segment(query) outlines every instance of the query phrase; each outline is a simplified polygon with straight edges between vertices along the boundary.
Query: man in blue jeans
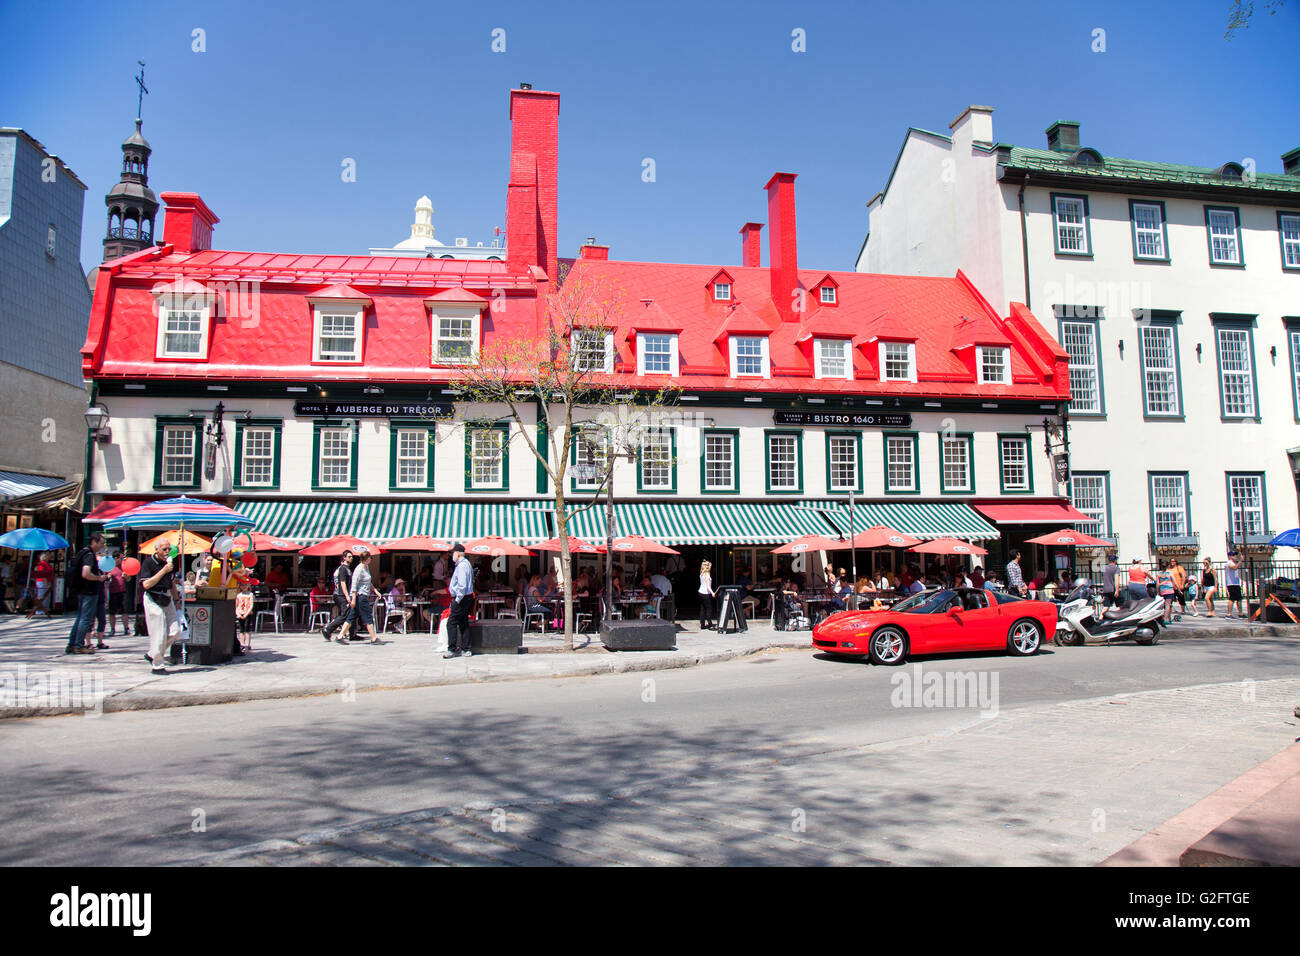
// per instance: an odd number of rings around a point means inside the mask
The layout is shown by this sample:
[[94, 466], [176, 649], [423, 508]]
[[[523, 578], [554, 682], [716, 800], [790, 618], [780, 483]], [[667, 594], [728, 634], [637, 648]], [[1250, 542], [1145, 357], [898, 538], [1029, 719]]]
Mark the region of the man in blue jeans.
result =
[[98, 558], [105, 548], [103, 533], [96, 532], [91, 535], [88, 547], [82, 549], [75, 557], [69, 578], [77, 581], [80, 585], [77, 595], [78, 605], [77, 616], [71, 631], [65, 654], [94, 654], [96, 649], [87, 645], [85, 639], [94, 624], [102, 583], [106, 576], [98, 571]]

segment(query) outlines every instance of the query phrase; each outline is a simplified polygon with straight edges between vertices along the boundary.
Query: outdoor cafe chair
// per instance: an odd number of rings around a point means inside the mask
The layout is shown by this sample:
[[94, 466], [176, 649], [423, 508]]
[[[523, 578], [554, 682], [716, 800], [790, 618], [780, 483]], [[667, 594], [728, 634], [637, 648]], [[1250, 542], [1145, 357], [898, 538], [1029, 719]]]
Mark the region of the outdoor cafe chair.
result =
[[662, 601], [662, 596], [658, 596], [653, 598], [647, 606], [641, 610], [638, 617], [642, 620], [653, 619], [658, 619], [660, 616], [660, 605]]
[[548, 614], [542, 612], [528, 611], [524, 596], [519, 596], [516, 600], [516, 615], [523, 614], [524, 628], [526, 631], [530, 626], [530, 622], [535, 619], [539, 622], [541, 633], [545, 634], [546, 630], [546, 618]]
[[395, 604], [389, 596], [379, 595], [377, 599], [377, 611], [381, 602], [384, 609], [380, 627], [381, 633], [386, 633], [388, 622], [396, 616], [401, 626], [400, 633], [406, 634], [406, 610], [399, 604]]
[[254, 623], [254, 630], [261, 631], [262, 627], [261, 622], [263, 617], [269, 616], [273, 620], [275, 633], [281, 633], [282, 615], [284, 608], [284, 600], [283, 591], [273, 591], [274, 599], [274, 610], [263, 609], [256, 612]]
[[623, 617], [622, 610], [612, 609], [606, 599], [602, 596], [600, 600], [602, 619], [607, 620], [621, 620]]

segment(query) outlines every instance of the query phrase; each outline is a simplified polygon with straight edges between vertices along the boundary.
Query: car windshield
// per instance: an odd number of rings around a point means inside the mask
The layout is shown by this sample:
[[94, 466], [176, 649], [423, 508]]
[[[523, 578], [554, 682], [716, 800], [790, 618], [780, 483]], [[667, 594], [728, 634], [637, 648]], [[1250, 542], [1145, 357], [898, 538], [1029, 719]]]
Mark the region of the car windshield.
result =
[[920, 592], [905, 600], [894, 605], [890, 610], [894, 612], [928, 614], [948, 610], [957, 594], [952, 589], [944, 589]]

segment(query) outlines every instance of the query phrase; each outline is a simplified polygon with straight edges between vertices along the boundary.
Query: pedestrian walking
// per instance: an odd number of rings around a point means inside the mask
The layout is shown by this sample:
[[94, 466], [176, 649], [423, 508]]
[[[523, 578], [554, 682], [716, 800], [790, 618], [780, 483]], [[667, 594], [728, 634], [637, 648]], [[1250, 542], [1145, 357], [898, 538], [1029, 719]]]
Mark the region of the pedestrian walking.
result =
[[336, 615], [321, 631], [325, 640], [330, 641], [336, 631], [343, 630], [337, 643], [346, 643], [348, 626], [354, 618], [354, 607], [351, 597], [352, 566], [354, 557], [351, 550], [344, 550], [341, 555], [340, 563], [333, 573], [333, 598]]
[[171, 646], [181, 631], [176, 611], [182, 598], [176, 583], [174, 559], [169, 555], [170, 545], [166, 539], [161, 539], [155, 544], [154, 554], [145, 557], [141, 562], [140, 581], [144, 591], [143, 605], [150, 642], [150, 652], [145, 655], [155, 675], [166, 675], [166, 657]]
[[373, 613], [374, 587], [369, 568], [372, 556], [368, 548], [359, 545], [355, 550], [356, 564], [352, 574], [352, 589], [351, 600], [355, 612], [356, 632], [364, 627], [372, 645], [386, 643], [379, 639], [375, 630]]
[[1182, 567], [1177, 558], [1171, 558], [1169, 569], [1171, 573], [1175, 590], [1175, 598], [1179, 603], [1182, 614], [1186, 612], [1186, 591], [1188, 583], [1188, 576], [1186, 570]]
[[[47, 552], [41, 552], [31, 576], [35, 592], [34, 602], [28, 613], [28, 618], [34, 617], [37, 613], [50, 617], [53, 586], [55, 574], [53, 566], [47, 560], [49, 556]], [[64, 596], [70, 603], [72, 594]]]
[[1138, 603], [1142, 603], [1150, 599], [1146, 584], [1152, 579], [1150, 574], [1142, 565], [1140, 558], [1134, 557], [1127, 572], [1129, 600]]
[[1021, 565], [1021, 552], [1013, 549], [1010, 553], [1010, 560], [1004, 569], [1006, 574], [1007, 590], [1022, 597], [1027, 596], [1027, 588], [1024, 581]]
[[447, 623], [448, 643], [443, 658], [453, 658], [458, 652], [463, 658], [472, 656], [469, 641], [469, 614], [473, 599], [473, 567], [465, 555], [463, 544], [455, 543], [452, 552], [453, 569], [448, 589], [452, 601]]
[[1201, 580], [1201, 590], [1205, 603], [1207, 617], [1215, 617], [1214, 598], [1217, 591], [1217, 580], [1212, 568], [1210, 557], [1205, 557], [1203, 561]]
[[1242, 584], [1240, 574], [1240, 560], [1236, 551], [1228, 551], [1228, 560], [1225, 566], [1225, 583], [1227, 590], [1229, 605], [1228, 617], [1232, 618], [1237, 616], [1246, 617], [1242, 601]]
[[701, 630], [717, 628], [715, 596], [717, 592], [712, 583], [711, 576], [711, 561], [705, 560], [701, 562], [700, 570], [699, 583], [697, 591], [700, 605], [699, 620]]
[[1172, 616], [1172, 605], [1175, 594], [1174, 577], [1166, 562], [1162, 559], [1159, 564], [1159, 569], [1155, 577], [1158, 595], [1164, 600], [1164, 623], [1170, 623]]
[[1102, 571], [1102, 591], [1104, 607], [1109, 608], [1120, 602], [1116, 592], [1116, 584], [1119, 571], [1116, 554], [1107, 554], [1107, 562]]
[[99, 572], [97, 563], [99, 554], [104, 550], [104, 535], [96, 531], [90, 536], [89, 544], [77, 553], [69, 567], [65, 580], [65, 587], [69, 601], [75, 596], [77, 600], [77, 615], [70, 634], [65, 654], [93, 654], [96, 650], [86, 644], [86, 636], [91, 633], [100, 599], [101, 585], [105, 576]]

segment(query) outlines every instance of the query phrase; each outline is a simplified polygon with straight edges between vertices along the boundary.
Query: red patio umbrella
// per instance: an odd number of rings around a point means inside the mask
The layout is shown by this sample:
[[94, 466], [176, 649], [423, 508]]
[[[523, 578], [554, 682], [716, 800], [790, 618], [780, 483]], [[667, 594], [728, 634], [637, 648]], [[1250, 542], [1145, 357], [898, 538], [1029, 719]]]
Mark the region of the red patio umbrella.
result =
[[354, 550], [359, 547], [363, 547], [369, 550], [372, 554], [381, 553], [385, 550], [371, 543], [349, 535], [337, 535], [310, 547], [302, 549], [299, 553], [304, 556], [338, 556], [345, 550]]
[[452, 543], [426, 535], [421, 534], [387, 542], [383, 549], [388, 552], [403, 552], [407, 551], [424, 552], [449, 552], [452, 548]]
[[302, 549], [303, 545], [278, 537], [258, 532], [250, 533], [254, 552], [296, 552]]
[[[571, 554], [597, 554], [604, 553], [605, 549], [601, 546], [586, 541], [575, 536], [569, 535], [568, 540], [569, 549]], [[541, 543], [529, 546], [531, 551], [561, 552], [560, 538], [556, 537]]]
[[633, 553], [645, 553], [680, 554], [680, 552], [647, 537], [633, 534], [621, 536], [613, 539], [611, 543], [611, 550], [618, 552]]
[[464, 542], [466, 556], [531, 556], [529, 549], [503, 538], [499, 536], [487, 536]]
[[1087, 547], [1110, 547], [1111, 543], [1088, 534], [1070, 529], [1062, 529], [1062, 530], [1042, 535], [1031, 539], [1027, 539], [1027, 543], [1060, 546]]
[[771, 554], [784, 554], [801, 553], [809, 551], [836, 550], [848, 548], [851, 546], [850, 542], [813, 534], [806, 534], [788, 543], [772, 549]]
[[910, 551], [921, 553], [971, 555], [984, 555], [989, 554], [987, 550], [970, 542], [949, 538], [937, 538], [909, 548]]
[[886, 526], [877, 525], [860, 532], [855, 535], [852, 542], [852, 547], [863, 550], [887, 547], [912, 547], [921, 543], [921, 539], [908, 535]]

